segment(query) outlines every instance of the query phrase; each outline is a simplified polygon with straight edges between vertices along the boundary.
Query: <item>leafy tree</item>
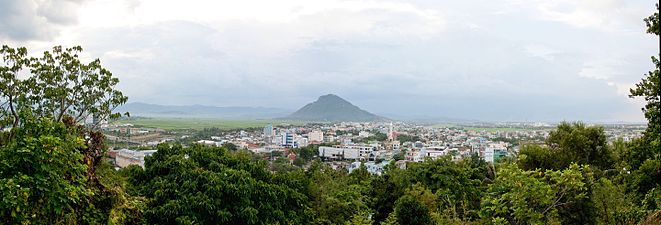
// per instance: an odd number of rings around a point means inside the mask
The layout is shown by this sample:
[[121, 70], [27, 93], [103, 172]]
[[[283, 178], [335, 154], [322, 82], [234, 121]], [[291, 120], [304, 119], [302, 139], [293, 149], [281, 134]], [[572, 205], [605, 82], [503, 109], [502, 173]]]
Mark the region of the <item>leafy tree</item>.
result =
[[[119, 118], [120, 114], [112, 111], [118, 106], [126, 102], [128, 98], [115, 88], [119, 81], [110, 71], [102, 67], [99, 58], [88, 63], [82, 63], [79, 58], [82, 48], [78, 46], [70, 48], [63, 48], [59, 46], [53, 47], [52, 51], [46, 51], [41, 58], [27, 58], [27, 51], [24, 47], [15, 49], [4, 45], [0, 51], [3, 56], [5, 66], [0, 66], [2, 97], [3, 111], [12, 113], [3, 113], [3, 116], [9, 114], [13, 117], [12, 127], [18, 126], [20, 118], [16, 112], [22, 108], [32, 108], [31, 112], [40, 117], [49, 117], [61, 122], [65, 115], [71, 116], [77, 122], [81, 122], [92, 116], [97, 122], [107, 119]], [[25, 79], [19, 79], [17, 74], [29, 68], [30, 75]]]
[[636, 224], [643, 215], [638, 214], [633, 219], [631, 216], [632, 212], [635, 213], [635, 207], [632, 203], [628, 201], [624, 193], [624, 190], [606, 178], [602, 178], [593, 184], [593, 190], [591, 195], [591, 199], [594, 203], [597, 217], [596, 217], [598, 224]]
[[199, 145], [183, 148], [179, 145], [171, 146], [162, 144], [158, 146], [158, 152], [146, 159], [144, 175], [136, 174], [146, 179], [142, 183], [139, 192], [148, 199], [147, 209], [144, 213], [145, 223], [156, 224], [189, 224], [193, 223], [212, 224], [262, 224], [267, 223], [294, 224], [307, 223], [306, 208], [307, 197], [296, 189], [289, 188], [283, 180], [269, 172], [264, 161], [253, 162], [248, 154], [232, 153], [223, 148], [207, 147]]
[[404, 160], [405, 158], [406, 151], [404, 150], [398, 152], [393, 155], [393, 160], [395, 161]]
[[395, 212], [398, 224], [403, 225], [421, 225], [432, 224], [432, 219], [429, 213], [429, 209], [424, 204], [419, 201], [414, 197], [409, 195], [405, 195], [396, 201]]
[[[644, 114], [648, 121], [648, 127], [646, 131], [646, 135], [649, 136], [651, 142], [650, 144], [656, 147], [661, 146], [661, 82], [659, 73], [660, 63], [658, 58], [652, 56], [651, 59], [656, 68], [652, 71], [649, 71], [640, 82], [636, 84], [636, 87], [631, 89], [629, 97], [633, 98], [638, 97], [643, 97], [647, 103], [643, 109]], [[656, 6], [657, 10], [654, 14], [644, 19], [647, 27], [647, 33], [653, 34], [658, 37], [660, 33], [659, 26], [659, 5], [657, 2]], [[657, 157], [658, 157], [659, 151], [657, 147]]]
[[228, 150], [233, 151], [237, 151], [239, 149], [237, 145], [236, 145], [232, 143], [229, 142], [225, 143], [221, 146]]
[[35, 223], [39, 224], [54, 223], [79, 223], [83, 219], [80, 213], [89, 202], [89, 198], [93, 195], [93, 191], [87, 184], [87, 165], [82, 163], [84, 155], [76, 149], [84, 147], [85, 143], [83, 139], [69, 129], [64, 124], [45, 119], [28, 119], [22, 116], [24, 126], [15, 129], [15, 139], [0, 148], [0, 157], [2, 161], [0, 165], [0, 192], [2, 201], [0, 205], [0, 221], [5, 224]]
[[354, 214], [350, 221], [349, 221], [345, 224], [352, 225], [372, 225], [373, 223], [374, 222], [370, 219], [368, 214], [364, 212], [361, 212]]
[[318, 153], [318, 151], [319, 145], [309, 145], [307, 146], [293, 149], [293, 150], [297, 155], [297, 159], [300, 158], [302, 159], [304, 163], [306, 163], [310, 161], [316, 157]]
[[403, 143], [406, 142], [413, 142], [420, 141], [420, 137], [413, 135], [406, 135], [402, 134], [397, 136], [397, 140]]
[[333, 169], [328, 165], [317, 160], [312, 162], [311, 167], [306, 171], [310, 184], [308, 191], [310, 198], [310, 207], [315, 215], [315, 223], [320, 224], [344, 224], [351, 220], [355, 214], [370, 212], [369, 205], [368, 184], [364, 183], [365, 180], [360, 178], [362, 173], [352, 173], [351, 177], [347, 174], [345, 170], [338, 171]]
[[563, 167], [557, 164], [563, 160], [558, 159], [562, 157], [557, 154], [554, 154], [548, 147], [535, 144], [527, 144], [521, 146], [517, 162], [520, 167], [526, 170], [533, 170], [538, 168], [551, 169], [555, 169]]
[[586, 167], [580, 167], [576, 164], [570, 165], [567, 169], [555, 171], [549, 169], [544, 172], [539, 170], [525, 171], [512, 164], [504, 164], [499, 167], [496, 178], [493, 184], [489, 185], [489, 190], [482, 200], [481, 216], [485, 218], [502, 218], [513, 224], [531, 224], [536, 223], [559, 222], [558, 210], [567, 205], [576, 204], [580, 200], [586, 199], [589, 194], [586, 182], [592, 176], [584, 177], [583, 173], [586, 171]]
[[410, 182], [407, 180], [405, 171], [395, 167], [387, 170], [383, 175], [373, 177], [370, 183], [370, 191], [369, 195], [372, 199], [371, 203], [371, 207], [375, 212], [373, 217], [375, 222], [383, 222], [391, 215], [394, 209], [396, 200], [398, 200], [404, 193]]
[[526, 169], [536, 169], [536, 168], [556, 170], [566, 168], [573, 163], [591, 165], [601, 169], [608, 169], [613, 168], [613, 155], [609, 146], [607, 140], [603, 127], [597, 126], [589, 127], [580, 122], [572, 123], [563, 122], [557, 126], [557, 129], [550, 132], [546, 142], [546, 146], [532, 145], [524, 145], [519, 154], [519, 165]]
[[[647, 194], [654, 189], [659, 189], [659, 183], [661, 179], [661, 162], [658, 160], [646, 159], [640, 167], [640, 168], [632, 172], [628, 182], [630, 192], [636, 193], [638, 199], [642, 200], [645, 196]], [[661, 205], [657, 204], [652, 204], [647, 210], [661, 209]], [[657, 197], [661, 198], [661, 194]]]
[[27, 57], [27, 48], [11, 48], [5, 45], [0, 50], [4, 63], [0, 65], [0, 128], [7, 126], [17, 127], [20, 122], [19, 110], [21, 106], [21, 102], [25, 101], [24, 93], [28, 92], [28, 88], [25, 81], [19, 79], [19, 74], [28, 63], [29, 65], [29, 60]]
[[566, 156], [568, 161], [561, 162], [562, 168], [569, 166], [572, 163], [592, 165], [604, 169], [612, 167], [612, 156], [609, 148], [607, 144], [607, 138], [602, 126], [595, 126], [589, 127], [582, 123], [578, 122], [572, 124], [563, 122], [554, 130], [550, 132], [546, 143], [557, 156]]
[[[642, 222], [652, 224], [652, 221], [661, 222], [661, 190], [661, 157], [661, 89], [660, 66], [659, 58], [652, 56], [652, 61], [655, 67], [653, 71], [649, 71], [635, 87], [631, 89], [629, 97], [634, 98], [639, 97], [643, 97], [646, 102], [645, 106], [642, 110], [648, 122], [647, 127], [642, 137], [632, 142], [629, 149], [622, 158], [626, 159], [627, 163], [630, 166], [631, 176], [623, 175], [627, 181], [628, 191], [633, 195], [635, 199], [643, 202], [643, 210], [647, 211], [648, 217]], [[657, 2], [655, 13], [644, 19], [647, 27], [647, 32], [658, 37], [660, 33], [659, 26], [659, 5]]]
[[434, 160], [427, 160], [421, 163], [410, 164], [406, 171], [407, 175], [411, 180], [411, 183], [421, 183], [428, 187], [438, 196], [439, 200], [440, 211], [442, 211], [454, 219], [465, 220], [469, 220], [476, 217], [480, 207], [480, 200], [483, 187], [481, 185], [486, 175], [486, 163], [483, 164], [470, 162], [473, 158], [467, 159], [466, 162], [456, 163], [449, 156]]

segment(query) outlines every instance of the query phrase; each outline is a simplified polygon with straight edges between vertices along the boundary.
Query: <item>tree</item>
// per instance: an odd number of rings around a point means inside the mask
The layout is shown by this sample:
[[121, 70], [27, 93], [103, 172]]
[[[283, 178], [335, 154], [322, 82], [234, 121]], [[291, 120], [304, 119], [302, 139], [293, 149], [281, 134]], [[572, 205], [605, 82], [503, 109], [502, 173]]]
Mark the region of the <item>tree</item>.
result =
[[526, 169], [536, 169], [536, 168], [556, 170], [566, 168], [573, 163], [585, 165], [590, 165], [602, 169], [608, 169], [613, 168], [613, 155], [610, 147], [607, 142], [606, 134], [601, 126], [587, 126], [581, 122], [569, 123], [564, 122], [558, 125], [556, 129], [550, 132], [546, 142], [546, 146], [532, 145], [524, 145], [519, 154], [519, 165]]
[[10, 125], [13, 127], [17, 127], [20, 122], [19, 107], [21, 107], [20, 102], [25, 101], [24, 96], [28, 89], [27, 88], [24, 81], [19, 79], [19, 74], [29, 62], [26, 48], [11, 48], [5, 45], [0, 51], [4, 62], [0, 67], [0, 120], [0, 128]]
[[38, 223], [79, 223], [83, 219], [80, 212], [85, 207], [93, 193], [92, 189], [87, 185], [87, 166], [82, 163], [83, 155], [76, 149], [84, 147], [84, 140], [78, 136], [63, 124], [44, 119], [34, 119], [23, 117], [24, 126], [15, 130], [15, 139], [0, 148], [0, 157], [2, 161], [0, 165], [0, 221], [5, 224]]
[[473, 162], [474, 158], [469, 158], [459, 163], [453, 162], [451, 157], [447, 156], [434, 160], [427, 160], [423, 162], [410, 164], [407, 169], [406, 172], [411, 184], [422, 183], [438, 196], [439, 200], [439, 212], [442, 212], [452, 219], [461, 220], [469, 220], [477, 217], [477, 211], [479, 211], [481, 194], [483, 190], [482, 183], [486, 175], [486, 163]]
[[514, 164], [501, 164], [493, 184], [489, 185], [488, 194], [483, 197], [482, 202], [481, 216], [486, 219], [497, 218], [505, 219], [511, 224], [524, 224], [545, 223], [560, 220], [558, 210], [567, 205], [575, 204], [587, 198], [589, 193], [586, 183], [592, 176], [583, 177], [587, 167], [580, 167], [576, 164], [572, 164], [567, 169], [557, 171], [547, 170], [543, 172], [539, 170], [526, 171], [519, 168]]
[[602, 126], [593, 126], [589, 127], [580, 122], [570, 123], [563, 122], [554, 130], [550, 132], [546, 143], [557, 156], [567, 156], [568, 161], [562, 162], [562, 168], [569, 166], [572, 163], [592, 165], [604, 169], [611, 168], [612, 164], [612, 157], [607, 141], [608, 140]]
[[307, 194], [310, 198], [310, 207], [314, 214], [314, 219], [316, 224], [344, 224], [353, 219], [358, 214], [370, 214], [369, 201], [369, 185], [363, 177], [367, 171], [364, 168], [350, 175], [344, 170], [334, 170], [328, 165], [315, 159], [307, 171], [307, 176], [310, 181]]
[[253, 162], [250, 156], [222, 148], [194, 145], [185, 149], [179, 145], [172, 145], [160, 144], [156, 153], [146, 159], [144, 174], [133, 173], [146, 180], [141, 181], [139, 193], [149, 200], [144, 214], [145, 222], [151, 224], [195, 223], [202, 224], [303, 224], [308, 222], [307, 209], [307, 198], [305, 194], [299, 192], [300, 188], [292, 188], [288, 186], [290, 184], [269, 171], [265, 161], [259, 161]]
[[[87, 131], [85, 127], [70, 123], [56, 122], [49, 118], [36, 118], [28, 112], [21, 111], [21, 125], [12, 130], [15, 136], [6, 143], [0, 146], [0, 156], [3, 160], [0, 164], [0, 222], [8, 224], [25, 223], [48, 224], [96, 224], [114, 221], [129, 224], [137, 218], [139, 220], [140, 200], [126, 196], [121, 185], [116, 184], [113, 179], [106, 179], [114, 173], [114, 169], [95, 156], [99, 149], [104, 149], [102, 139], [98, 139], [97, 133]], [[121, 216], [112, 212], [121, 212]], [[67, 116], [64, 121], [70, 121]]]
[[563, 167], [559, 165], [558, 166], [559, 162], [564, 162], [564, 156], [559, 154], [555, 154], [547, 147], [536, 144], [527, 144], [522, 146], [519, 152], [517, 163], [522, 169], [529, 170], [534, 170], [539, 168], [544, 169], [557, 169]]
[[[661, 89], [660, 66], [659, 58], [652, 56], [651, 59], [655, 67], [654, 71], [649, 71], [635, 87], [630, 90], [630, 98], [642, 97], [646, 101], [646, 105], [642, 110], [648, 122], [646, 130], [642, 138], [642, 143], [637, 143], [634, 147], [636, 148], [633, 153], [639, 157], [638, 162], [642, 162], [646, 159], [652, 159], [661, 160]], [[646, 24], [648, 33], [658, 36], [660, 35], [659, 24], [659, 5], [657, 2], [656, 7], [656, 12], [644, 19]]]
[[[661, 90], [660, 65], [659, 58], [652, 56], [651, 58], [655, 67], [653, 71], [649, 71], [635, 87], [631, 89], [629, 97], [634, 98], [639, 97], [643, 97], [646, 102], [645, 106], [642, 110], [648, 122], [647, 127], [642, 137], [632, 142], [626, 158], [632, 172], [630, 177], [626, 176], [628, 183], [628, 190], [634, 195], [635, 199], [642, 201], [645, 205], [644, 210], [648, 210], [645, 223], [661, 222], [661, 191]], [[659, 4], [657, 3], [655, 12], [650, 16], [644, 19], [646, 24], [648, 33], [658, 36], [660, 35], [659, 20]]]
[[[649, 71], [641, 81], [637, 83], [635, 88], [630, 89], [630, 93], [629, 97], [633, 98], [638, 97], [643, 97], [647, 103], [642, 110], [648, 121], [648, 127], [646, 131], [646, 135], [649, 135], [656, 146], [661, 145], [660, 141], [661, 133], [661, 82], [659, 73], [660, 64], [659, 59], [652, 55], [651, 60], [655, 66], [655, 70]], [[648, 33], [658, 36], [660, 35], [659, 20], [659, 5], [657, 2], [656, 7], [657, 10], [650, 16], [644, 19], [647, 27], [647, 33]]]
[[428, 208], [414, 197], [409, 195], [403, 195], [395, 204], [395, 215], [397, 219], [398, 224], [403, 225], [422, 225], [431, 224], [432, 220]]
[[[4, 65], [0, 65], [0, 90], [3, 95], [0, 99], [2, 107], [3, 127], [11, 117], [13, 127], [17, 127], [21, 121], [17, 111], [27, 108], [38, 117], [49, 117], [57, 121], [62, 121], [66, 115], [71, 116], [78, 123], [82, 122], [90, 117], [94, 117], [94, 125], [103, 120], [118, 118], [120, 114], [112, 111], [118, 106], [125, 103], [128, 98], [115, 88], [119, 81], [110, 71], [102, 67], [99, 58], [87, 63], [80, 62], [79, 55], [83, 49], [79, 46], [68, 48], [57, 46], [53, 47], [51, 51], [46, 51], [41, 58], [27, 58], [27, 50], [23, 48], [12, 48], [5, 45], [0, 52], [3, 56]], [[19, 79], [18, 74], [29, 69], [29, 76], [25, 79]]]

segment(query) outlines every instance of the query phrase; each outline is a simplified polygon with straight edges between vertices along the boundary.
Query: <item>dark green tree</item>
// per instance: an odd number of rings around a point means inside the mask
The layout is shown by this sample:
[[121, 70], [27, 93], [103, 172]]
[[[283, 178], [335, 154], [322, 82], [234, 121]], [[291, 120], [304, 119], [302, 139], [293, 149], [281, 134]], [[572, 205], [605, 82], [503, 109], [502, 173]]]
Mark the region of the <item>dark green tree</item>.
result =
[[272, 224], [298, 224], [307, 223], [308, 218], [306, 211], [307, 197], [296, 189], [288, 187], [286, 183], [268, 170], [265, 161], [253, 161], [249, 155], [230, 152], [224, 148], [208, 147], [197, 145], [185, 148], [178, 145], [172, 146], [162, 144], [158, 146], [158, 152], [146, 159], [144, 174], [134, 173], [144, 179], [141, 183], [139, 192], [148, 199], [147, 209], [144, 213], [146, 223], [153, 224]]
[[395, 215], [397, 219], [398, 224], [403, 225], [423, 225], [432, 224], [432, 219], [429, 213], [429, 209], [424, 204], [419, 201], [414, 197], [409, 195], [405, 195], [398, 199], [395, 205]]
[[607, 142], [606, 134], [601, 126], [587, 126], [581, 122], [569, 123], [564, 122], [558, 125], [556, 129], [550, 132], [546, 142], [546, 146], [532, 145], [524, 145], [519, 154], [519, 164], [522, 168], [531, 170], [536, 168], [557, 170], [566, 168], [573, 163], [584, 165], [590, 165], [602, 169], [612, 169], [614, 164], [613, 156], [611, 149]]

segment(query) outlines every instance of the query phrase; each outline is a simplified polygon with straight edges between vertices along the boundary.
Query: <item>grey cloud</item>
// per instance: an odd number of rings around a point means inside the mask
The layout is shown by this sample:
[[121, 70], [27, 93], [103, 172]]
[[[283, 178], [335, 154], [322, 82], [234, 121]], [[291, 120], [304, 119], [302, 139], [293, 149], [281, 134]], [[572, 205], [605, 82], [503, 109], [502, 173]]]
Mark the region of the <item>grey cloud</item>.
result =
[[73, 24], [77, 22], [77, 11], [83, 0], [49, 0], [43, 1], [21, 0], [0, 0], [0, 38], [7, 38], [11, 40], [23, 41], [34, 40], [48, 40], [54, 38], [57, 34], [60, 26]]
[[[442, 7], [431, 1], [429, 9], [438, 9], [447, 21], [439, 25], [413, 14], [371, 10], [356, 12], [337, 10], [304, 16], [289, 23], [271, 24], [252, 21], [225, 21], [215, 24], [175, 21], [129, 27], [80, 30], [81, 44], [95, 57], [100, 57], [103, 63], [121, 79], [121, 89], [134, 101], [164, 104], [202, 104], [224, 106], [262, 106], [295, 109], [323, 94], [334, 93], [353, 101], [357, 105], [376, 113], [491, 120], [617, 120], [616, 114], [640, 114], [639, 110], [605, 81], [579, 75], [586, 66], [603, 68], [617, 82], [636, 82], [648, 68], [649, 48], [659, 44], [638, 35], [605, 33], [599, 30], [583, 29], [552, 21], [530, 19], [524, 10], [512, 10], [502, 14], [488, 12], [507, 7], [487, 6], [469, 7], [463, 3], [450, 2]], [[532, 52], [529, 46], [538, 46]], [[358, 24], [359, 29], [349, 25]]]

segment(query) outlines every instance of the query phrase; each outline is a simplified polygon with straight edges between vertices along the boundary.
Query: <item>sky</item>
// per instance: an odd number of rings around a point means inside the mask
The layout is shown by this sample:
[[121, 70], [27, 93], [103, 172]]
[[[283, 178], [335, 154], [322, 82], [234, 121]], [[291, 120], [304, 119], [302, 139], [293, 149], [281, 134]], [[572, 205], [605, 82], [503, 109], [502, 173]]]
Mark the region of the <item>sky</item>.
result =
[[121, 81], [118, 87], [133, 102], [173, 105], [254, 106], [296, 109], [324, 94], [333, 93], [366, 110], [385, 116], [407, 118], [451, 118], [490, 121], [615, 121], [638, 122], [645, 121], [640, 109], [644, 104], [642, 99], [628, 99], [628, 92], [653, 66], [649, 57], [659, 53], [659, 38], [646, 33], [643, 19], [654, 12], [655, 0], [478, 0], [456, 1], [426, 0], [359, 1], [339, 0], [248, 0], [234, 1], [200, 0], [177, 1], [163, 0], [0, 0], [0, 43], [16, 47], [25, 45], [34, 56], [56, 45], [70, 46], [81, 45], [84, 49], [83, 59], [97, 59]]

